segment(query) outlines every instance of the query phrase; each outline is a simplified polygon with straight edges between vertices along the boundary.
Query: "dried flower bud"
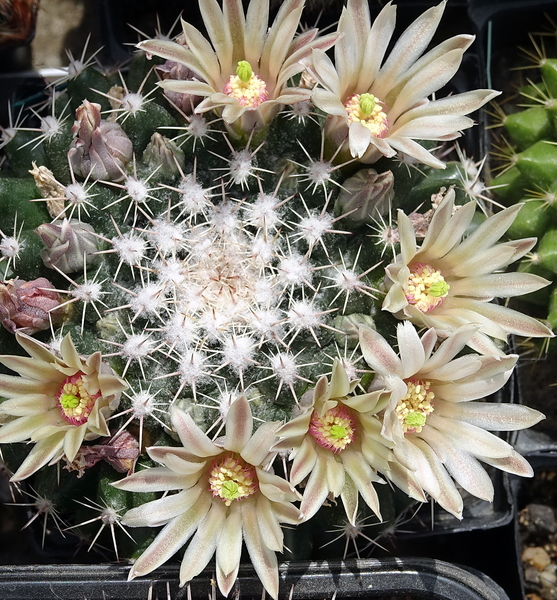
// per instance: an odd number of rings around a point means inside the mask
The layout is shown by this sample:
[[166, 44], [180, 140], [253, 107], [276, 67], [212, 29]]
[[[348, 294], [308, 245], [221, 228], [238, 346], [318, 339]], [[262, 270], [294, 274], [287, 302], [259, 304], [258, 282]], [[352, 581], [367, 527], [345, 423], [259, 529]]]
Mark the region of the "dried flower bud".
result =
[[25, 281], [18, 279], [8, 281], [0, 284], [0, 319], [4, 327], [13, 334], [17, 331], [30, 335], [38, 331], [49, 329], [51, 321], [55, 325], [60, 322], [64, 314], [64, 308], [60, 306], [62, 299], [51, 283], [46, 278], [42, 277], [32, 281]]
[[340, 215], [347, 215], [343, 218], [351, 225], [358, 226], [372, 222], [375, 217], [386, 214], [389, 204], [393, 197], [394, 178], [391, 170], [379, 174], [373, 169], [362, 169], [343, 183], [343, 188], [340, 193], [335, 204], [335, 214]]
[[108, 439], [96, 445], [82, 445], [77, 454], [72, 462], [67, 461], [65, 468], [69, 471], [78, 470], [78, 477], [82, 477], [86, 469], [92, 467], [99, 461], [104, 460], [110, 464], [117, 472], [131, 474], [134, 470], [135, 464], [140, 452], [139, 444], [136, 438], [125, 430]]
[[51, 268], [56, 267], [65, 274], [83, 270], [86, 265], [90, 266], [99, 263], [99, 256], [94, 254], [98, 251], [98, 240], [92, 227], [88, 224], [75, 219], [69, 220], [65, 219], [61, 222], [57, 221], [40, 225], [34, 231], [47, 247], [41, 251], [40, 255], [46, 267]]
[[38, 166], [34, 161], [32, 164], [33, 168], [28, 172], [33, 176], [36, 185], [40, 192], [42, 197], [46, 199], [46, 203], [49, 214], [52, 218], [57, 218], [63, 212], [65, 205], [65, 188], [61, 183], [56, 180], [52, 171], [44, 166]]
[[[181, 80], [185, 81], [195, 79], [199, 80], [199, 76], [185, 66], [175, 62], [170, 61], [166, 61], [163, 65], [157, 66], [157, 70], [161, 73], [163, 79]], [[186, 115], [191, 115], [194, 111], [195, 107], [204, 99], [201, 96], [164, 90], [164, 94], [170, 101], [174, 105]]]
[[179, 174], [179, 170], [178, 166], [184, 163], [184, 152], [173, 142], [159, 133], [155, 132], [145, 150], [143, 156], [143, 162], [148, 165], [150, 170], [158, 169], [158, 173], [163, 176], [171, 177]]
[[76, 121], [71, 129], [75, 138], [68, 154], [73, 171], [83, 177], [91, 177], [98, 180], [122, 181], [125, 177], [125, 168], [132, 157], [133, 149], [131, 141], [118, 123], [101, 120], [100, 105], [86, 101], [76, 110]]

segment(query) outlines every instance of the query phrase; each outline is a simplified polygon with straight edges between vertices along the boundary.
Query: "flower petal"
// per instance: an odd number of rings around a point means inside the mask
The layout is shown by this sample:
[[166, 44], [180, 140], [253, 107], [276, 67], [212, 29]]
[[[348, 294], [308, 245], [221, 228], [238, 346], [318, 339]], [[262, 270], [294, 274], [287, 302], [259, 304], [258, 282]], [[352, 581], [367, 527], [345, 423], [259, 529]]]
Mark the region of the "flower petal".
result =
[[199, 477], [192, 481], [190, 477], [175, 473], [171, 470], [165, 467], [153, 467], [136, 472], [133, 474], [111, 484], [116, 488], [128, 491], [137, 492], [145, 492], [149, 491], [154, 492], [172, 490], [177, 490], [190, 487], [195, 484]]
[[128, 577], [129, 581], [138, 576], [146, 575], [167, 561], [183, 546], [196, 530], [212, 505], [210, 492], [201, 495], [196, 503], [187, 511], [169, 522], [161, 531], [150, 545], [131, 567]]
[[181, 563], [180, 574], [180, 586], [182, 586], [202, 571], [211, 559], [217, 547], [217, 543], [226, 520], [227, 508], [223, 501], [217, 500], [212, 502], [209, 510], [199, 524], [196, 532], [189, 544], [185, 552]]
[[277, 600], [279, 583], [278, 566], [275, 553], [267, 548], [263, 542], [258, 523], [258, 516], [254, 502], [245, 502], [241, 504], [242, 516], [242, 520], [244, 531], [244, 540], [253, 566], [267, 593], [275, 600]]
[[531, 427], [546, 417], [538, 411], [523, 405], [481, 402], [468, 402], [464, 403], [446, 402], [438, 399], [435, 406], [435, 411], [441, 416], [462, 421], [489, 431], [510, 431], [519, 430]]
[[240, 562], [242, 545], [243, 532], [241, 510], [241, 506], [236, 503], [230, 510], [228, 515], [223, 525], [222, 530], [217, 543], [216, 554], [217, 582], [222, 595], [227, 596], [232, 588], [236, 579]]
[[260, 465], [264, 463], [271, 453], [270, 449], [277, 439], [275, 432], [280, 422], [266, 422], [261, 425], [244, 446], [240, 453], [241, 457], [248, 463], [254, 465]]
[[383, 337], [377, 331], [365, 326], [361, 326], [359, 332], [359, 339], [362, 353], [367, 364], [374, 370], [383, 375], [401, 375], [403, 367], [401, 361], [392, 348]]
[[179, 515], [188, 511], [197, 501], [202, 491], [202, 486], [196, 485], [195, 487], [184, 490], [176, 494], [167, 495], [159, 499], [145, 503], [140, 506], [131, 509], [127, 511], [122, 519], [122, 525], [130, 527], [157, 527], [165, 524]]
[[250, 406], [246, 396], [242, 393], [231, 405], [228, 411], [226, 419], [226, 433], [223, 445], [224, 448], [232, 452], [241, 453], [244, 448], [251, 438], [253, 430], [253, 420]]
[[64, 452], [65, 456], [69, 462], [73, 461], [83, 442], [87, 428], [87, 422], [82, 425], [77, 427], [71, 427], [66, 433], [64, 439]]
[[10, 481], [14, 482], [21, 481], [30, 476], [59, 455], [61, 456], [65, 432], [62, 431], [36, 443], [32, 450], [11, 478]]
[[186, 448], [194, 454], [200, 457], [216, 456], [222, 452], [222, 449], [216, 446], [201, 430], [195, 423], [190, 415], [175, 406], [171, 406], [170, 413], [172, 424], [182, 443]]

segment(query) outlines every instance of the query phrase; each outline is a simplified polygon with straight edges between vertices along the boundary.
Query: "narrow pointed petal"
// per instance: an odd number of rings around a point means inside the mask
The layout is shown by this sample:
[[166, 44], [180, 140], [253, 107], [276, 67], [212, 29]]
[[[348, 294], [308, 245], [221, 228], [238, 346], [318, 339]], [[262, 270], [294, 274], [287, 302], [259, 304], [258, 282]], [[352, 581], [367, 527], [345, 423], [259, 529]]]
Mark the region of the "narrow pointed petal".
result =
[[281, 528], [273, 511], [271, 502], [264, 496], [260, 495], [257, 499], [256, 504], [256, 510], [258, 517], [258, 523], [263, 542], [268, 549], [277, 552], [281, 552], [283, 548], [283, 534]]
[[153, 467], [139, 471], [128, 477], [113, 483], [116, 488], [128, 491], [136, 492], [177, 490], [190, 487], [196, 483], [196, 479], [192, 480], [187, 476], [177, 474], [165, 467]]
[[230, 510], [222, 529], [217, 545], [216, 552], [217, 582], [222, 595], [227, 596], [235, 583], [240, 562], [242, 545], [243, 532], [241, 512], [241, 505], [235, 504]]
[[29, 439], [38, 428], [51, 424], [54, 425], [59, 421], [59, 415], [54, 411], [50, 411], [45, 414], [35, 414], [18, 418], [1, 426], [0, 429], [0, 443], [9, 443], [22, 442]]
[[300, 496], [293, 486], [283, 478], [266, 471], [258, 467], [256, 467], [257, 476], [261, 493], [273, 502], [289, 502], [299, 500]]
[[173, 427], [178, 434], [183, 445], [193, 453], [200, 457], [215, 456], [222, 452], [199, 428], [188, 414], [173, 405], [170, 410], [170, 414]]
[[22, 481], [37, 471], [42, 467], [50, 462], [53, 458], [62, 453], [64, 436], [64, 432], [60, 432], [36, 443], [34, 447], [15, 473], [9, 480], [13, 482]]
[[443, 417], [460, 420], [489, 431], [511, 431], [524, 429], [533, 426], [546, 417], [538, 411], [523, 405], [495, 403], [473, 402], [459, 403], [439, 401], [436, 404], [435, 410]]
[[327, 484], [326, 469], [326, 463], [318, 458], [313, 470], [303, 491], [303, 498], [300, 506], [300, 510], [303, 516], [304, 520], [309, 520], [322, 506], [329, 492]]
[[397, 81], [411, 66], [425, 50], [429, 44], [439, 23], [446, 3], [442, 2], [437, 6], [427, 10], [406, 29], [398, 40], [377, 76], [374, 86], [379, 96], [385, 97], [388, 90], [396, 86]]
[[397, 336], [402, 367], [401, 377], [405, 379], [413, 375], [419, 371], [423, 365], [425, 360], [425, 353], [416, 329], [410, 322], [406, 321], [397, 326]]
[[249, 403], [245, 395], [240, 395], [231, 405], [228, 411], [226, 419], [226, 434], [223, 447], [231, 452], [241, 453], [244, 448], [249, 441], [253, 430], [253, 419]]
[[[231, 69], [233, 61], [233, 43], [231, 37], [231, 31], [226, 25], [226, 19], [224, 14], [216, 0], [208, 0], [199, 3], [201, 15], [210, 40], [219, 59], [221, 69], [225, 72], [232, 72]], [[225, 2], [223, 9], [227, 6]]]
[[428, 424], [442, 432], [453, 441], [453, 443], [462, 449], [481, 459], [484, 457], [495, 458], [503, 458], [508, 456], [512, 453], [512, 448], [508, 443], [492, 434], [480, 428], [473, 425], [455, 420], [442, 417], [435, 414], [428, 415]]
[[83, 442], [87, 428], [87, 424], [84, 424], [78, 427], [73, 427], [68, 430], [67, 431], [64, 438], [64, 454], [69, 462], [73, 461]]
[[[435, 494], [427, 490], [443, 508], [461, 520], [462, 518], [463, 501], [455, 485], [440, 461], [426, 442], [416, 437], [412, 442], [421, 453], [426, 462], [422, 462], [422, 466], [428, 468], [437, 482], [439, 492]], [[418, 478], [421, 484], [421, 478]]]
[[400, 136], [393, 136], [388, 138], [388, 143], [397, 150], [407, 155], [416, 159], [421, 162], [434, 168], [439, 168], [444, 169], [446, 165], [440, 160], [436, 158], [422, 146], [413, 140], [411, 139]]
[[372, 139], [372, 135], [370, 130], [359, 122], [352, 122], [349, 127], [349, 146], [352, 157], [356, 157], [361, 158], [368, 149]]
[[351, 524], [355, 526], [357, 516], [359, 495], [359, 491], [351, 477], [346, 473], [344, 487], [341, 494], [341, 499], [348, 519]]
[[245, 60], [254, 66], [258, 62], [263, 50], [266, 32], [268, 27], [269, 15], [269, 4], [268, 0], [251, 0], [247, 9], [245, 31], [245, 51], [246, 53]]
[[28, 394], [9, 400], [4, 400], [1, 404], [1, 413], [19, 417], [20, 416], [31, 416], [39, 413], [44, 414], [51, 409], [55, 408], [56, 404], [54, 399], [44, 394]]
[[165, 524], [179, 515], [188, 511], [197, 501], [202, 491], [202, 487], [198, 485], [193, 488], [182, 491], [176, 494], [168, 495], [164, 497], [141, 505], [131, 509], [126, 512], [122, 519], [122, 525], [132, 527], [157, 527]]
[[343, 461], [346, 471], [353, 481], [366, 503], [381, 521], [382, 520], [377, 493], [371, 481], [380, 481], [379, 477], [375, 475], [367, 463], [356, 453], [346, 449], [343, 453]]
[[262, 424], [248, 441], [240, 452], [241, 457], [247, 462], [253, 465], [261, 465], [271, 453], [271, 448], [277, 439], [275, 432], [280, 422], [268, 422]]
[[523, 457], [515, 451], [513, 450], [512, 454], [507, 457], [499, 459], [491, 458], [481, 458], [484, 462], [506, 472], [523, 477], [533, 477], [534, 472], [529, 462]]
[[494, 489], [491, 479], [485, 470], [475, 458], [455, 445], [440, 432], [432, 427], [426, 427], [420, 434], [423, 439], [429, 444], [431, 448], [439, 454], [443, 452], [443, 464], [455, 481], [468, 492], [473, 495], [489, 502], [493, 500]]
[[52, 363], [56, 362], [56, 358], [52, 352], [51, 352], [33, 338], [32, 337], [22, 333], [16, 332], [16, 340], [29, 355], [34, 358], [48, 363]]
[[60, 381], [52, 381], [48, 382], [25, 378], [17, 376], [6, 375], [0, 374], [0, 397], [9, 398], [16, 398], [28, 394], [45, 394], [49, 396], [54, 396], [60, 387]]
[[384, 338], [376, 331], [366, 326], [361, 326], [359, 333], [359, 337], [361, 349], [366, 363], [374, 370], [383, 375], [400, 375], [402, 372], [402, 365], [400, 359]]
[[202, 571], [211, 559], [217, 547], [217, 543], [226, 520], [227, 509], [224, 502], [218, 501], [212, 503], [209, 510], [200, 522], [197, 530], [186, 550], [181, 563], [180, 574], [180, 586], [182, 586]]
[[279, 583], [278, 566], [275, 553], [267, 548], [263, 542], [258, 524], [258, 515], [253, 502], [244, 502], [241, 507], [242, 511], [242, 520], [244, 527], [244, 540], [253, 566], [267, 593], [275, 600], [277, 600]]
[[381, 11], [373, 23], [369, 32], [363, 54], [361, 64], [366, 67], [357, 71], [358, 77], [358, 81], [354, 89], [369, 90], [375, 81], [394, 31], [396, 22], [396, 6], [388, 3]]
[[290, 473], [290, 480], [293, 485], [297, 485], [311, 472], [315, 465], [317, 458], [317, 454], [314, 448], [314, 442], [310, 441], [309, 436], [304, 438], [297, 452], [293, 461]]
[[60, 373], [51, 362], [47, 362], [31, 357], [27, 357], [7, 355], [0, 357], [0, 363], [13, 371], [17, 372], [21, 376], [33, 380], [39, 380], [43, 381], [54, 380], [58, 380], [62, 379]]
[[131, 568], [128, 579], [132, 579], [138, 576], [146, 575], [170, 559], [187, 541], [194, 533], [202, 520], [206, 515], [211, 505], [211, 495], [207, 493], [201, 495], [198, 501], [193, 505], [191, 509], [169, 522], [161, 531], [143, 554], [137, 560]]

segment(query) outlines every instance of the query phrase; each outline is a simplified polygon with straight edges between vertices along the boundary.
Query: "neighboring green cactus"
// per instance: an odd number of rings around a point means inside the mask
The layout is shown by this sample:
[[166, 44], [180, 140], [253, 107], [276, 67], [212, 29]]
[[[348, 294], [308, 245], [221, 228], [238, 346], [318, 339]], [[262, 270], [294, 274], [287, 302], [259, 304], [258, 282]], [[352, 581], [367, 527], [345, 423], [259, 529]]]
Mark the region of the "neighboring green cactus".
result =
[[[519, 271], [537, 273], [553, 281], [553, 286], [549, 289], [523, 296], [521, 301], [530, 303], [530, 313], [543, 319], [548, 314], [548, 321], [553, 331], [557, 330], [553, 298], [557, 287], [557, 232], [554, 227], [557, 216], [557, 90], [555, 74], [557, 59], [545, 56], [544, 44], [536, 45], [536, 52], [528, 53], [530, 59], [539, 54], [536, 76], [529, 75], [529, 84], [520, 88], [521, 101], [507, 115], [499, 108], [494, 116], [494, 122], [502, 127], [503, 132], [495, 133], [506, 138], [504, 151], [500, 154], [495, 153], [499, 160], [501, 173], [492, 179], [490, 186], [496, 198], [508, 206], [523, 201], [524, 206], [508, 232], [509, 238], [535, 237], [539, 242], [517, 267]], [[494, 161], [495, 169], [499, 165]]]

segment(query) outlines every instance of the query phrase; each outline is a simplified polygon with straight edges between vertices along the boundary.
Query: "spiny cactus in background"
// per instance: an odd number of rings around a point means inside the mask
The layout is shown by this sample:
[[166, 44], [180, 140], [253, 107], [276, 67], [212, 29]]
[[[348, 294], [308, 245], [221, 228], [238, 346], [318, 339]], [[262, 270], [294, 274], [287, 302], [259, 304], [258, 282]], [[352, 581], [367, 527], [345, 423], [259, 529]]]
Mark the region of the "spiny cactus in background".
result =
[[555, 331], [557, 326], [557, 230], [554, 225], [557, 206], [557, 59], [554, 48], [545, 39], [531, 36], [532, 48], [524, 51], [529, 63], [534, 62], [533, 66], [528, 72], [527, 84], [520, 86], [518, 101], [505, 100], [504, 104], [496, 109], [492, 116], [496, 148], [494, 165], [497, 176], [492, 179], [490, 186], [498, 200], [508, 206], [520, 202], [525, 204], [508, 232], [509, 238], [536, 237], [537, 243], [518, 265], [518, 271], [538, 274], [553, 282], [551, 286], [522, 298], [524, 309], [541, 318], [547, 317], [550, 327]]
[[[303, 0], [286, 0], [267, 30], [268, 0], [252, 0], [245, 16], [237, 0], [199, 0], [209, 40], [187, 22], [179, 39], [142, 40], [125, 73], [107, 73], [74, 59], [65, 82], [51, 90], [45, 107], [2, 131], [6, 166], [0, 179], [1, 266], [0, 307], [3, 373], [0, 377], [0, 441], [14, 483], [33, 478], [33, 498], [46, 498], [65, 536], [78, 532], [86, 546], [136, 560], [129, 578], [149, 574], [188, 543], [179, 584], [196, 577], [216, 552], [217, 583], [227, 595], [236, 580], [243, 542], [265, 588], [275, 599], [278, 593], [277, 556], [307, 559], [335, 540], [339, 525], [354, 542], [373, 543], [384, 523], [398, 523], [394, 506], [432, 497], [450, 513], [463, 517], [462, 490], [491, 501], [494, 487], [478, 460], [517, 474], [530, 475], [528, 464], [505, 442], [485, 431], [527, 428], [542, 417], [529, 408], [474, 402], [502, 388], [518, 357], [504, 355], [507, 334], [552, 335], [543, 324], [489, 300], [539, 290], [548, 282], [537, 275], [498, 272], [531, 250], [532, 240], [498, 243], [516, 217], [515, 208], [487, 217], [478, 165], [458, 151], [457, 160], [445, 164], [441, 159], [455, 147], [443, 145], [474, 124], [468, 115], [497, 94], [491, 90], [474, 90], [431, 101], [428, 97], [451, 79], [472, 36], [456, 36], [426, 52], [446, 3], [425, 11], [384, 56], [395, 26], [395, 7], [388, 3], [373, 24], [364, 0], [349, 0], [335, 33], [322, 36], [315, 28], [297, 35]], [[372, 538], [361, 533], [365, 524], [376, 528]], [[334, 65], [324, 52], [334, 46]], [[402, 491], [374, 484], [392, 482]], [[283, 532], [281, 523], [301, 526]]]

